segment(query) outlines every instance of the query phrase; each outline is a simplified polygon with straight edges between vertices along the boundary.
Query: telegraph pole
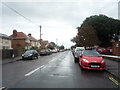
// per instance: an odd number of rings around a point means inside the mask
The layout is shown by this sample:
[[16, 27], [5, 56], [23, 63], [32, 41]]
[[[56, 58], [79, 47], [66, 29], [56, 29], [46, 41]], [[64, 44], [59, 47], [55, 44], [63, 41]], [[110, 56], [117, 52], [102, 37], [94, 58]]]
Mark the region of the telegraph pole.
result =
[[41, 30], [42, 26], [40, 24], [40, 45], [41, 43]]
[[58, 43], [58, 39], [56, 39], [56, 46]]

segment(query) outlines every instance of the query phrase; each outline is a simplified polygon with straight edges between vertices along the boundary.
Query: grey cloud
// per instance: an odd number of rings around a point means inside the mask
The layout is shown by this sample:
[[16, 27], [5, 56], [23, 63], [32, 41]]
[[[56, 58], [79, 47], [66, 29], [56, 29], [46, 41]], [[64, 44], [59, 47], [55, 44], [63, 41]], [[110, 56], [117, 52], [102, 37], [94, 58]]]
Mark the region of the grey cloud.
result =
[[[119, 0], [109, 0], [111, 2], [108, 2], [108, 0], [104, 0], [99, 1], [91, 0], [89, 2], [85, 0], [85, 3], [84, 1], [74, 2], [39, 2], [5, 2], [7, 5], [16, 10], [21, 14], [30, 19], [34, 23], [38, 25], [38, 24], [42, 24], [50, 20], [54, 20], [63, 22], [67, 23], [72, 26], [75, 27], [80, 26], [80, 25], [86, 17], [88, 17], [92, 15], [97, 15], [102, 13], [106, 15], [110, 16], [114, 18], [117, 18], [117, 5]], [[32, 34], [32, 30], [38, 30], [38, 27], [35, 27], [22, 17], [17, 14], [8, 8], [4, 5], [2, 5], [2, 21], [4, 29], [8, 30], [11, 32], [12, 29], [16, 28], [26, 30], [23, 32], [31, 32]], [[7, 30], [6, 33], [8, 32]], [[28, 25], [29, 24], [31, 25]]]

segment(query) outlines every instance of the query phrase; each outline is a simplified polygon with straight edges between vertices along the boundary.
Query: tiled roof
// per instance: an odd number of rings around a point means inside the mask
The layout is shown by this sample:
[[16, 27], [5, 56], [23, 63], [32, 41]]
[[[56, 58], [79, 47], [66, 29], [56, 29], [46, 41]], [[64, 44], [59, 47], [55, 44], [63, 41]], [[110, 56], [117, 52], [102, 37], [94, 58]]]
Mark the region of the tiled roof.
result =
[[35, 37], [29, 36], [29, 39], [33, 41], [37, 41], [37, 39], [33, 38]]
[[43, 41], [42, 39], [41, 44], [47, 45], [46, 44], [50, 43], [46, 40]]
[[27, 35], [25, 33], [21, 32], [17, 32], [17, 36], [11, 35], [10, 37], [17, 39], [26, 39], [27, 37]]
[[14, 36], [13, 33], [10, 37], [14, 38], [15, 39], [24, 39], [28, 38], [32, 41], [37, 41], [37, 39], [35, 39], [35, 38], [31, 36], [27, 36], [25, 33], [21, 32], [17, 32], [17, 36]]
[[0, 33], [0, 37], [4, 38], [8, 38], [10, 37], [5, 34]]

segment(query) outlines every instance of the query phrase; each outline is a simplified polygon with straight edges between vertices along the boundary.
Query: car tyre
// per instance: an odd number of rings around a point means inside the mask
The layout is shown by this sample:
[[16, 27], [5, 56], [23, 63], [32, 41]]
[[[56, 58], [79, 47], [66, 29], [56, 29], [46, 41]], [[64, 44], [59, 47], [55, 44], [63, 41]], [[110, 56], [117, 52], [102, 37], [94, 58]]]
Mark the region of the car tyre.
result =
[[33, 61], [34, 57], [34, 56], [32, 56], [31, 58]]
[[79, 61], [75, 58], [74, 57], [74, 62], [77, 63]]
[[78, 61], [74, 60], [75, 63], [78, 63], [76, 62]]
[[38, 59], [38, 55], [36, 58]]
[[82, 62], [79, 62], [79, 65], [82, 71], [83, 70], [85, 69], [82, 67]]

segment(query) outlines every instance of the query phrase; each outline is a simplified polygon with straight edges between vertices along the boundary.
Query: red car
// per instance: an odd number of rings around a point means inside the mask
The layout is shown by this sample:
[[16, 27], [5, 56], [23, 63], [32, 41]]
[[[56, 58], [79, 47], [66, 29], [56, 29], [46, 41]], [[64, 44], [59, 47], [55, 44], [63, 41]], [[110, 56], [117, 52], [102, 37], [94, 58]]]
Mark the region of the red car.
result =
[[102, 57], [98, 52], [90, 50], [85, 50], [87, 51], [83, 51], [83, 52], [79, 59], [79, 63], [81, 67], [81, 68], [86, 69], [100, 70], [105, 70], [106, 66], [106, 63]]
[[108, 51], [104, 48], [98, 48], [95, 50], [101, 54], [104, 54]]
[[95, 50], [101, 54], [112, 54], [112, 48], [110, 47], [104, 48], [100, 47]]
[[112, 47], [107, 47], [106, 50], [108, 50], [108, 54], [112, 54]]

